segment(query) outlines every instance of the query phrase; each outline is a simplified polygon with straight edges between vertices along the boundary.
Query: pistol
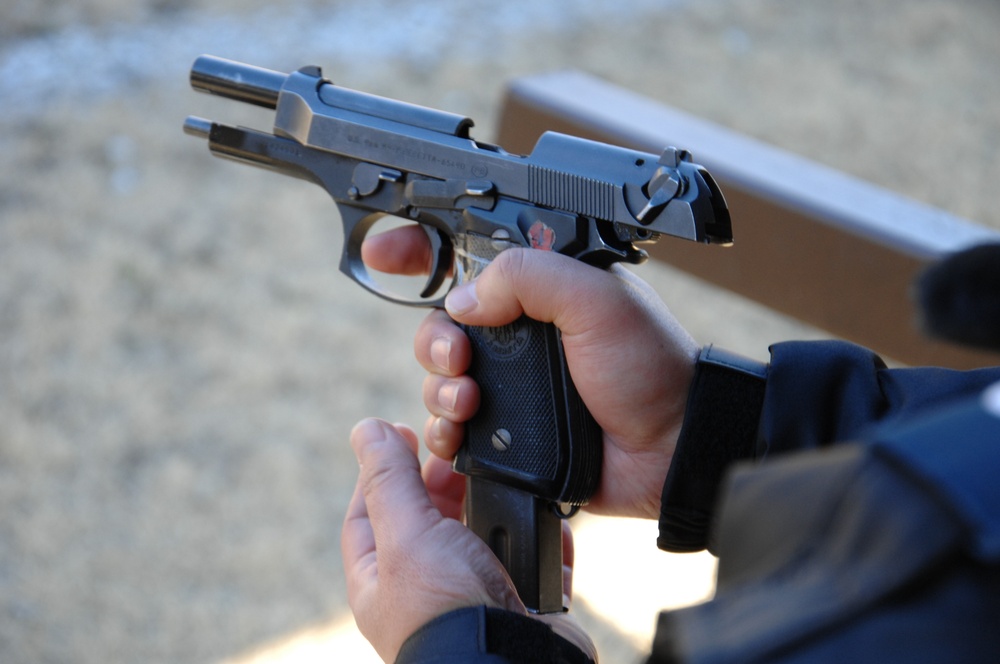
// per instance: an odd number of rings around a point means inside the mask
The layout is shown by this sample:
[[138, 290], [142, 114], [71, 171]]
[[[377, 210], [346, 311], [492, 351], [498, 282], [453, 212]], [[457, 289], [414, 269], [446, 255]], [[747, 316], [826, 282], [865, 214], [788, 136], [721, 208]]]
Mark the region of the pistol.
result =
[[[441, 307], [449, 288], [475, 278], [501, 252], [514, 246], [556, 251], [602, 269], [618, 262], [638, 264], [647, 258], [640, 245], [668, 236], [704, 243], [731, 244], [732, 232], [727, 204], [712, 176], [685, 151], [668, 146], [659, 156], [553, 132], [542, 134], [530, 155], [517, 155], [470, 137], [470, 118], [345, 88], [324, 79], [319, 67], [307, 66], [289, 74], [204, 55], [191, 67], [191, 85], [197, 90], [275, 110], [271, 133], [188, 116], [184, 131], [207, 140], [211, 153], [310, 181], [326, 189], [339, 211], [345, 236], [339, 270], [379, 297], [408, 306]], [[506, 568], [522, 600], [530, 611], [545, 613], [563, 611], [561, 522], [585, 504], [599, 486], [603, 452], [601, 431], [577, 393], [567, 368], [558, 328], [523, 317], [506, 327], [465, 328], [474, 348], [470, 374], [481, 388], [481, 407], [466, 427], [466, 437], [453, 465], [466, 479], [465, 524], [484, 540]], [[369, 271], [361, 258], [362, 242], [387, 217], [416, 222], [424, 231], [434, 256], [427, 279], [407, 293]]]

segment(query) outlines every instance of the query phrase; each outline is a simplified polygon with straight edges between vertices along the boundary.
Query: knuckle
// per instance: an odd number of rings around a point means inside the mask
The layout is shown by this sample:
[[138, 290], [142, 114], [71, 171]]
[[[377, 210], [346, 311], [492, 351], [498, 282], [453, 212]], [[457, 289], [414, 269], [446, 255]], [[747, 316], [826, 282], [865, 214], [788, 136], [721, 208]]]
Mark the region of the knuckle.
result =
[[505, 283], [515, 284], [519, 283], [525, 270], [526, 259], [530, 250], [517, 248], [513, 248], [503, 252], [494, 260], [495, 268]]

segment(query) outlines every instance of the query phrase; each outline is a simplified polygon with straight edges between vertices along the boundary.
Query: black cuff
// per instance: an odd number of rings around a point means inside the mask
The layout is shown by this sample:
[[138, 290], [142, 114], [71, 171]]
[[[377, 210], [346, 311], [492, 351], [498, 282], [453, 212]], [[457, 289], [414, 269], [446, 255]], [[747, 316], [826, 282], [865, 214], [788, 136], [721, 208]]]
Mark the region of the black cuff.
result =
[[471, 662], [533, 664], [595, 664], [580, 649], [556, 633], [547, 625], [531, 617], [507, 611], [479, 606], [452, 611], [428, 623], [407, 639], [397, 656], [396, 664], [463, 664]]
[[691, 386], [683, 424], [662, 493], [658, 545], [660, 549], [676, 552], [692, 552], [708, 547], [708, 533], [717, 491], [725, 469], [732, 461], [753, 458], [766, 383], [767, 365], [708, 345], [701, 351]]

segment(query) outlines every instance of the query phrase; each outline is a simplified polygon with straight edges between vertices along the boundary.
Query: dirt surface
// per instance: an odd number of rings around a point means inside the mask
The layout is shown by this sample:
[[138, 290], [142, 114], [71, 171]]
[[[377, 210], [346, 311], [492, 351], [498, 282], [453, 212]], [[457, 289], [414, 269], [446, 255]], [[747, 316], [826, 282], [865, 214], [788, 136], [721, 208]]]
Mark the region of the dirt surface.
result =
[[[999, 5], [989, 0], [794, 3], [772, 0], [636, 3], [623, 15], [620, 3], [507, 3], [490, 13], [472, 3], [338, 2], [212, 2], [17, 0], [0, 7], [0, 397], [0, 662], [264, 662], [274, 643], [350, 623], [340, 565], [339, 529], [356, 473], [346, 434], [363, 415], [421, 424], [420, 369], [412, 358], [411, 335], [423, 313], [377, 301], [337, 272], [341, 233], [335, 211], [321, 189], [211, 158], [202, 143], [180, 132], [188, 113], [267, 127], [268, 117], [187, 90], [187, 68], [203, 51], [283, 70], [314, 63], [343, 85], [470, 115], [477, 120], [477, 137], [490, 141], [504, 82], [520, 74], [574, 67], [987, 225], [1000, 227], [994, 196], [1000, 173]], [[763, 358], [771, 340], [822, 335], [657, 265], [640, 267], [697, 338]], [[654, 618], [616, 617], [584, 587], [578, 611], [599, 638], [605, 661], [635, 661]], [[315, 647], [333, 661], [369, 661], [371, 653], [345, 656], [345, 642], [332, 638]], [[605, 536], [609, 561], [629, 556], [625, 545]], [[679, 580], [666, 562], [657, 582], [666, 594]], [[651, 548], [656, 528], [642, 530]]]

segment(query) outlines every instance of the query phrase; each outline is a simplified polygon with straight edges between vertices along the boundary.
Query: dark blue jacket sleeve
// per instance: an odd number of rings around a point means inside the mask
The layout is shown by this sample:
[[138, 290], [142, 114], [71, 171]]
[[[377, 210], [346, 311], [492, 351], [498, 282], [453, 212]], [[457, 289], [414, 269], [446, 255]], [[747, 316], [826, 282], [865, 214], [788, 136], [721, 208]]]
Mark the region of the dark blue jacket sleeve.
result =
[[995, 474], [1000, 462], [1000, 381], [980, 394], [929, 406], [916, 415], [869, 429], [862, 439], [826, 450], [781, 455], [766, 464], [736, 463], [726, 477], [712, 530], [719, 556], [716, 591], [710, 602], [660, 615], [651, 663], [748, 661], [805, 664], [816, 662], [1000, 662], [1000, 485]]
[[397, 664], [594, 664], [592, 660], [568, 641], [559, 636], [543, 623], [530, 617], [506, 611], [479, 606], [456, 610], [437, 618], [421, 628], [405, 642], [396, 659]]
[[819, 447], [861, 437], [872, 428], [908, 418], [932, 405], [938, 407], [979, 392], [993, 382], [1000, 380], [1000, 368], [960, 371], [937, 368], [905, 368], [891, 369], [872, 351], [850, 343], [832, 342], [785, 342], [771, 347], [771, 359], [754, 456], [760, 458], [774, 453]]
[[937, 407], [976, 393], [1000, 378], [1000, 368], [960, 371], [937, 368], [890, 368], [872, 351], [845, 341], [787, 342], [773, 345], [765, 381], [747, 380], [747, 373], [719, 371], [718, 367], [699, 364], [688, 402], [688, 409], [662, 496], [659, 547], [671, 551], [693, 551], [706, 548], [715, 500], [724, 471], [733, 461], [765, 458], [792, 451], [815, 448], [859, 438], [874, 427], [906, 419], [933, 404]]

